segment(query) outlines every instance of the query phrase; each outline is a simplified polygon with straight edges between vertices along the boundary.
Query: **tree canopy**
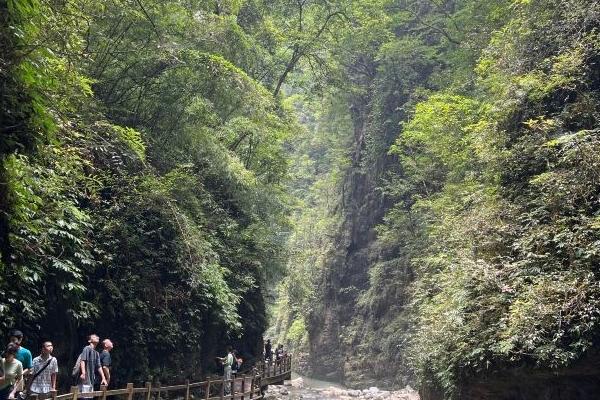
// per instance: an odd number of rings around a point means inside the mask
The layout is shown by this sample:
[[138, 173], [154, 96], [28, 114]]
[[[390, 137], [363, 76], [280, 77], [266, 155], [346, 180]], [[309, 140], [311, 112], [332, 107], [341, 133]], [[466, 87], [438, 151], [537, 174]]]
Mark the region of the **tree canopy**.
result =
[[518, 368], [559, 374], [594, 355], [598, 347], [600, 235], [598, 108], [600, 6], [593, 0], [113, 0], [8, 0], [0, 2], [0, 289], [0, 333], [18, 325], [34, 344], [48, 337], [58, 342], [60, 355], [74, 360], [86, 334], [93, 330], [116, 339], [117, 382], [199, 376], [215, 369], [213, 357], [231, 342], [249, 359], [260, 356], [264, 331], [298, 352], [308, 352], [315, 373], [333, 373], [349, 385], [418, 383], [425, 398], [464, 398], [470, 385]]

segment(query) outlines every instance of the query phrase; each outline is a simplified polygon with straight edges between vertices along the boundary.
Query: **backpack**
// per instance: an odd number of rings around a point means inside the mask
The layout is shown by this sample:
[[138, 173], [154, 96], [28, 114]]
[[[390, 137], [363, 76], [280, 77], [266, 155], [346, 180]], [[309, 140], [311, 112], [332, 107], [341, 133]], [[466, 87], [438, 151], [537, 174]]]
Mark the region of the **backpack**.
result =
[[80, 369], [82, 354], [81, 352], [77, 359], [73, 368], [71, 376], [75, 379], [79, 377], [80, 373]]

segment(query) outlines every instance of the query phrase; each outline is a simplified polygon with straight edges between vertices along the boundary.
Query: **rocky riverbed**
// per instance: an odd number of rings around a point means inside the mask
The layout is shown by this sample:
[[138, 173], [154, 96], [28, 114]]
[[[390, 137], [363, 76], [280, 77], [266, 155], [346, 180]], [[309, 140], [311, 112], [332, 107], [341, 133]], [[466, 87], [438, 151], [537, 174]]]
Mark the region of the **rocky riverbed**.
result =
[[297, 378], [291, 381], [286, 381], [285, 385], [279, 386], [273, 385], [269, 387], [265, 399], [268, 400], [364, 400], [368, 399], [379, 400], [420, 400], [416, 391], [409, 387], [395, 391], [389, 391], [381, 390], [375, 387], [362, 390], [358, 390], [346, 389], [338, 386], [310, 385], [310, 381], [306, 382], [303, 378]]

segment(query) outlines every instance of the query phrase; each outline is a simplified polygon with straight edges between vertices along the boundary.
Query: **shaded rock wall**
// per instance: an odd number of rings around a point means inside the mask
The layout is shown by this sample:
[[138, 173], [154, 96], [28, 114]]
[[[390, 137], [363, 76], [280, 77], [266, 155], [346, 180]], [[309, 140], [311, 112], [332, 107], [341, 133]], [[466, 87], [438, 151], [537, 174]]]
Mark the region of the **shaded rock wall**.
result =
[[[393, 203], [379, 189], [382, 183], [381, 179], [390, 168], [397, 164], [396, 160], [385, 152], [376, 154], [376, 158], [367, 164], [364, 157], [368, 150], [366, 145], [367, 123], [369, 108], [366, 102], [352, 105], [354, 129], [354, 149], [352, 157], [352, 165], [346, 176], [343, 188], [343, 195], [339, 211], [342, 215], [342, 220], [318, 290], [320, 298], [308, 321], [310, 349], [310, 363], [313, 376], [342, 382], [350, 387], [359, 387], [371, 384], [380, 379], [369, 366], [358, 360], [364, 356], [369, 357], [368, 353], [360, 352], [356, 347], [361, 345], [361, 338], [348, 338], [347, 333], [351, 325], [364, 321], [367, 316], [362, 315], [358, 302], [360, 295], [369, 289], [369, 270], [372, 265], [394, 255], [380, 251], [376, 244], [377, 237], [375, 227], [381, 223], [386, 212]], [[388, 147], [397, 132], [394, 131], [389, 137], [380, 138]], [[388, 376], [394, 375], [394, 371], [389, 370], [384, 373]]]

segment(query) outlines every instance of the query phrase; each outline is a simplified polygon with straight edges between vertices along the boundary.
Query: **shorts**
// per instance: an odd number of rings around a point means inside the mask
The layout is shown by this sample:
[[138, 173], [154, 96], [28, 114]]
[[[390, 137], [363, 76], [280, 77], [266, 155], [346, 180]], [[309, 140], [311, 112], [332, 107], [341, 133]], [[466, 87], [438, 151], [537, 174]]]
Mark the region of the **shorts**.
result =
[[13, 387], [12, 385], [0, 390], [0, 400], [7, 400], [9, 396], [13, 389]]
[[82, 394], [86, 393], [92, 392], [95, 390], [94, 389], [93, 385], [89, 384], [80, 384], [79, 387], [79, 391], [81, 394], [79, 397], [80, 398], [91, 398], [94, 396], [88, 396]]

